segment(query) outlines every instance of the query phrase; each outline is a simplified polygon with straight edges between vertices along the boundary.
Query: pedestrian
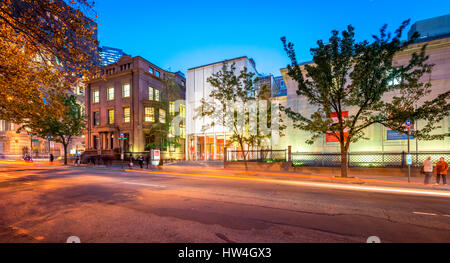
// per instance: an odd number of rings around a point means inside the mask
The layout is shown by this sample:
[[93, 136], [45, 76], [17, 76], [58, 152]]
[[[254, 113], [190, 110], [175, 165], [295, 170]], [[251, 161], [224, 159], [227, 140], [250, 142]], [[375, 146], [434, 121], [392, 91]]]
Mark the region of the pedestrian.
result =
[[75, 161], [74, 162], [74, 166], [78, 166], [79, 164], [79, 159], [80, 159], [78, 154], [76, 154]]
[[144, 159], [144, 158], [141, 154], [138, 158], [138, 162], [141, 169], [143, 169]]
[[431, 161], [431, 157], [429, 156], [423, 163], [423, 172], [425, 175], [424, 184], [427, 185], [429, 184], [431, 176], [432, 176], [433, 169], [433, 165]]
[[50, 153], [50, 158], [49, 156], [50, 162], [52, 162], [54, 161], [54, 157], [52, 153]]
[[436, 167], [436, 172], [437, 176], [436, 181], [439, 186], [440, 180], [441, 175], [443, 179], [443, 185], [446, 185], [446, 177], [448, 169], [448, 167], [449, 167], [447, 162], [445, 162], [444, 157], [441, 157], [439, 162], [437, 162]]
[[146, 160], [147, 170], [149, 168], [150, 158], [150, 153], [147, 153], [146, 155], [146, 159], [145, 162]]

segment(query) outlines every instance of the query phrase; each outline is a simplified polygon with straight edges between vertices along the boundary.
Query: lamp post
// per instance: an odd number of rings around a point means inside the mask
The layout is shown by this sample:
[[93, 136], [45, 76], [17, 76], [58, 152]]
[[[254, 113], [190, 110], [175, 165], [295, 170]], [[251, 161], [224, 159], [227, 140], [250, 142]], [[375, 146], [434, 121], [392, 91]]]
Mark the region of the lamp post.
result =
[[49, 156], [50, 158], [51, 150], [51, 136], [47, 136], [48, 144], [48, 148]]
[[33, 143], [33, 134], [30, 132], [27, 134], [30, 135], [30, 159], [32, 159]]
[[124, 153], [124, 149], [123, 144], [125, 139], [126, 140], [124, 133], [120, 133], [118, 138], [120, 143], [121, 158], [122, 168], [123, 169]]

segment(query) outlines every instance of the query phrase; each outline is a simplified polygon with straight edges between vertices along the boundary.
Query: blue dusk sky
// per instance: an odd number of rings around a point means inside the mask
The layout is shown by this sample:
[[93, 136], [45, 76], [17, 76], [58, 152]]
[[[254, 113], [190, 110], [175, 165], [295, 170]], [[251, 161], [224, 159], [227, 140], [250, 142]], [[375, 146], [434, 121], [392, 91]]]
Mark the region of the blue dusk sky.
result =
[[318, 39], [328, 40], [331, 30], [344, 30], [348, 24], [355, 26], [357, 40], [370, 39], [372, 35], [377, 33], [383, 24], [388, 24], [390, 31], [394, 31], [404, 20], [409, 19], [413, 22], [450, 13], [450, 0], [322, 0], [312, 1], [298, 0], [270, 1], [262, 0], [256, 1], [244, 0], [172, 1], [134, 0], [125, 1], [113, 0], [98, 0], [95, 9], [98, 15], [98, 38], [101, 46], [108, 46], [122, 49], [133, 56], [141, 56], [164, 69], [186, 72], [189, 68], [241, 56], [247, 56], [255, 59], [257, 70], [261, 73], [280, 75], [279, 69], [286, 67], [289, 61], [283, 49], [280, 37], [284, 36], [295, 44], [298, 60], [303, 61], [311, 61], [310, 48], [315, 46]]

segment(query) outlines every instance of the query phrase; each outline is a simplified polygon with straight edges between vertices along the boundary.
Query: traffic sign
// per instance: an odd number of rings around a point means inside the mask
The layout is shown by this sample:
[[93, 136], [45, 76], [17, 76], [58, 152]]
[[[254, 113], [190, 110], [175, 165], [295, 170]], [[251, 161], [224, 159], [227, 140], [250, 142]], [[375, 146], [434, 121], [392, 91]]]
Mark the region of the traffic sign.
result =
[[409, 129], [412, 125], [412, 121], [411, 120], [407, 120], [405, 123], [405, 126]]
[[412, 165], [412, 155], [411, 154], [407, 154], [407, 165]]

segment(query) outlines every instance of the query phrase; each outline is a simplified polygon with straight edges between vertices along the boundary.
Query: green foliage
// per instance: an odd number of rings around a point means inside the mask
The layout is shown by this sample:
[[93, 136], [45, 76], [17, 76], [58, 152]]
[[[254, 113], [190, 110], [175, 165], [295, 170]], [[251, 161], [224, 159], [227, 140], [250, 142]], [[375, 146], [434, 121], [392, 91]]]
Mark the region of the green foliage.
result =
[[[59, 104], [63, 105], [61, 110], [57, 112], [54, 112], [51, 107], [42, 113], [39, 118], [34, 118], [27, 120], [17, 132], [19, 132], [23, 129], [29, 130], [32, 134], [45, 139], [47, 136], [51, 136], [53, 140], [63, 144], [64, 148], [64, 163], [67, 164], [67, 147], [70, 143], [73, 137], [82, 135], [83, 130], [86, 124], [85, 117], [81, 111], [81, 107], [78, 103], [74, 95], [63, 94], [58, 97]], [[53, 104], [53, 101], [48, 102]]]
[[[256, 77], [254, 73], [250, 72], [245, 68], [238, 72], [234, 64], [228, 65], [224, 63], [221, 70], [213, 74], [207, 80], [213, 88], [208, 98], [202, 98], [201, 102], [201, 106], [195, 109], [196, 113], [195, 118], [205, 117], [210, 121], [203, 126], [201, 130], [205, 131], [217, 126], [222, 126], [231, 134], [230, 139], [230, 143], [235, 143], [239, 146], [245, 162], [248, 151], [251, 147], [261, 147], [263, 141], [271, 138], [270, 124], [271, 120], [271, 107], [269, 106], [265, 109], [261, 107], [260, 101], [267, 99], [267, 95], [270, 91], [266, 85], [260, 85], [260, 79]], [[267, 121], [266, 126], [270, 128], [263, 131], [263, 121]], [[279, 125], [281, 130], [285, 127], [283, 125]], [[265, 115], [266, 119], [260, 119]]]
[[[347, 176], [347, 164], [346, 157], [350, 144], [364, 138], [364, 130], [371, 125], [378, 123], [394, 130], [404, 132], [403, 123], [407, 120], [424, 120], [427, 124], [416, 132], [416, 136], [421, 139], [428, 139], [445, 136], [445, 134], [431, 136], [429, 134], [448, 113], [449, 107], [450, 90], [417, 106], [418, 101], [424, 100], [430, 94], [431, 82], [421, 82], [422, 77], [431, 72], [433, 65], [427, 64], [426, 45], [418, 52], [413, 54], [405, 65], [393, 66], [394, 55], [404, 50], [418, 38], [417, 33], [409, 41], [401, 41], [402, 31], [409, 25], [409, 20], [402, 23], [393, 35], [386, 32], [387, 25], [382, 27], [378, 36], [374, 36], [372, 42], [365, 41], [357, 42], [354, 37], [354, 29], [351, 25], [339, 35], [339, 31], [333, 31], [328, 44], [317, 41], [318, 47], [310, 49], [313, 56], [313, 64], [306, 65], [302, 68], [297, 61], [293, 45], [282, 38], [285, 50], [291, 61], [288, 67], [288, 75], [298, 83], [297, 93], [317, 110], [309, 116], [296, 112], [289, 108], [284, 109], [288, 117], [292, 119], [296, 128], [311, 132], [312, 136], [307, 142], [312, 143], [319, 137], [329, 132], [338, 139], [341, 148], [342, 176]], [[330, 115], [337, 112], [338, 122], [333, 125]], [[342, 111], [349, 111], [348, 119], [342, 117]], [[347, 141], [343, 134], [348, 131]]]

